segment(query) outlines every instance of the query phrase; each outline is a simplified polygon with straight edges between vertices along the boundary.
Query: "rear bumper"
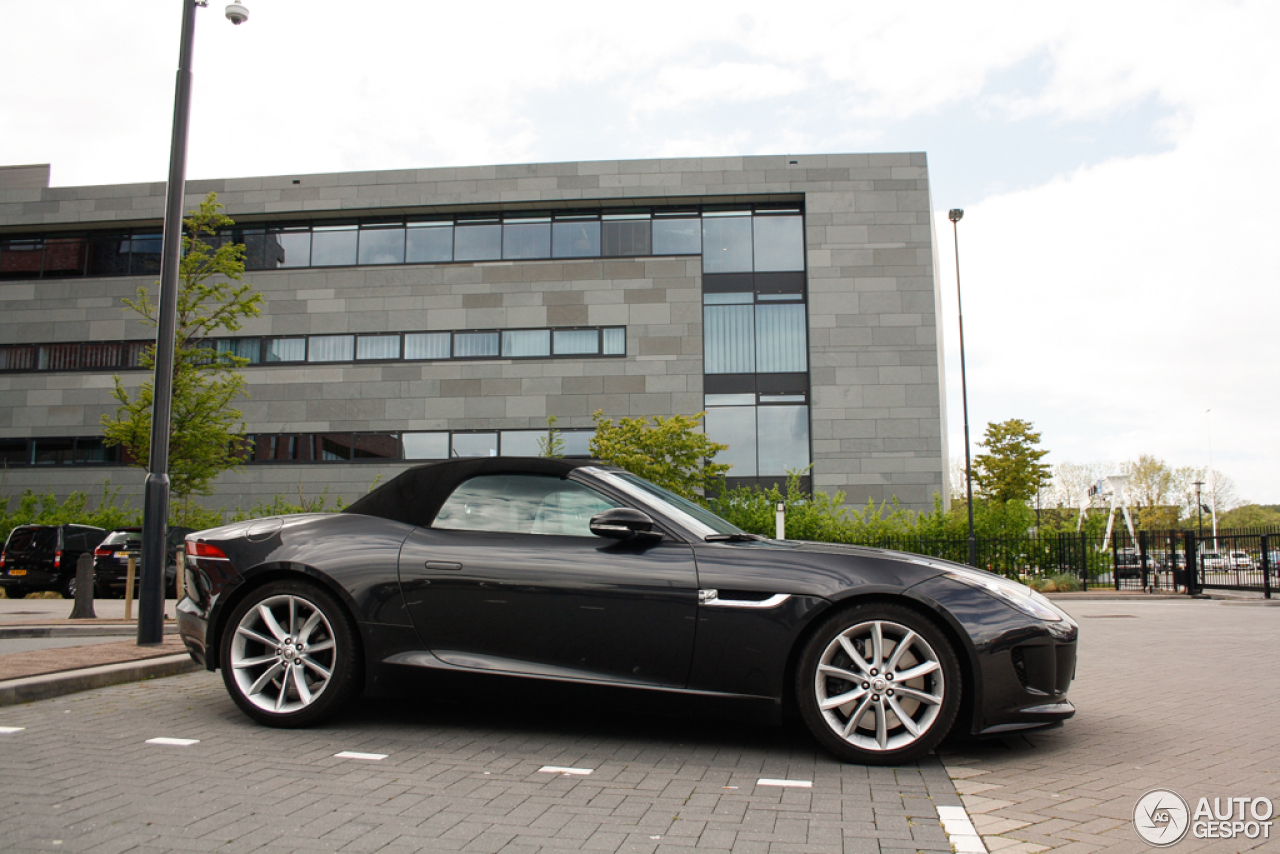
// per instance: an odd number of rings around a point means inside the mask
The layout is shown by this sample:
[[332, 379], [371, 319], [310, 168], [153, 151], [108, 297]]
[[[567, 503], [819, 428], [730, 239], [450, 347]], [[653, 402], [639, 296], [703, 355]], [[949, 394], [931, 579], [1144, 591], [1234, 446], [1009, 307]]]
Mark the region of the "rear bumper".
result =
[[32, 592], [59, 589], [64, 580], [64, 573], [32, 568], [24, 569], [20, 568], [16, 571], [25, 572], [25, 575], [10, 575], [8, 570], [0, 573], [0, 589], [11, 589], [19, 591]]
[[206, 649], [207, 621], [191, 598], [183, 598], [175, 606], [176, 618], [179, 634], [189, 655], [195, 661], [209, 670], [215, 670], [216, 656], [209, 656]]

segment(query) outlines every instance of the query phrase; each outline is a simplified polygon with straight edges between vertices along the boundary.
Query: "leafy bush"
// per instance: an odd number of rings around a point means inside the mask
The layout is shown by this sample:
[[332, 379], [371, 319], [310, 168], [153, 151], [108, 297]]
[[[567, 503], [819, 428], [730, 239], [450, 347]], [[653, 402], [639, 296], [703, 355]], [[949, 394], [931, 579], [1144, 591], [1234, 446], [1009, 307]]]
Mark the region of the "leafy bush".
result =
[[1053, 592], [1076, 592], [1082, 589], [1081, 583], [1077, 577], [1069, 573], [1055, 573], [1046, 576], [1034, 577], [1027, 581], [1028, 586], [1042, 593]]
[[88, 498], [84, 492], [74, 492], [61, 502], [51, 493], [40, 496], [28, 488], [19, 499], [15, 508], [10, 511], [10, 498], [0, 498], [0, 541], [5, 541], [14, 527], [26, 524], [41, 524], [54, 525], [74, 523], [110, 529], [141, 524], [141, 511], [117, 503], [119, 488], [112, 488], [109, 480], [102, 485], [102, 495], [95, 509], [87, 510]]
[[786, 509], [785, 534], [788, 539], [874, 545], [890, 537], [911, 535], [916, 523], [915, 514], [899, 507], [894, 501], [877, 505], [871, 501], [860, 511], [844, 507], [845, 493], [838, 492], [831, 496], [818, 490], [810, 495], [801, 485], [802, 472], [791, 472], [788, 476], [785, 496], [776, 486], [765, 489], [758, 487], [741, 487], [723, 492], [710, 501], [711, 509], [743, 530], [769, 537], [775, 536], [777, 503], [783, 503]]

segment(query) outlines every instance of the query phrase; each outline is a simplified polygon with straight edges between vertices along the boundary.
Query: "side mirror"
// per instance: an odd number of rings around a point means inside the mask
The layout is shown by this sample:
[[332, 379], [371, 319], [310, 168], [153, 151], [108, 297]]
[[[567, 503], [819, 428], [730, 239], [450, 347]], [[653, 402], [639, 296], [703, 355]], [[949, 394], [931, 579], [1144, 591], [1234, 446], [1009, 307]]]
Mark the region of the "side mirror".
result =
[[600, 537], [625, 541], [636, 539], [658, 540], [662, 538], [661, 532], [654, 530], [654, 522], [648, 515], [641, 511], [626, 507], [610, 509], [596, 515], [590, 520], [589, 527], [592, 533]]

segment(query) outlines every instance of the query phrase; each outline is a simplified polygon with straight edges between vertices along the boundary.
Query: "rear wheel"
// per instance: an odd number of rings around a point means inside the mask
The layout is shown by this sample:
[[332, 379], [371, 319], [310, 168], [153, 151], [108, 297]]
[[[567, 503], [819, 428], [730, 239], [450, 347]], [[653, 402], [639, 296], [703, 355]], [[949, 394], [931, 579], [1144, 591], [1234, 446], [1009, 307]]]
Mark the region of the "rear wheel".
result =
[[304, 727], [336, 715], [362, 689], [363, 664], [355, 630], [345, 610], [328, 593], [304, 581], [277, 581], [253, 591], [234, 609], [222, 636], [220, 661], [224, 682], [234, 701], [245, 713], [261, 723], [281, 727]]
[[76, 576], [73, 572], [60, 583], [58, 590], [64, 599], [74, 599], [77, 587], [76, 582]]
[[23, 599], [28, 595], [28, 591], [22, 589], [6, 588], [5, 590], [7, 598], [15, 600]]
[[949, 731], [958, 712], [961, 690], [960, 668], [950, 643], [933, 623], [913, 610], [896, 605], [875, 603], [846, 609], [827, 619], [810, 639], [801, 656], [796, 685], [801, 716], [814, 737], [840, 759], [865, 764], [895, 764], [914, 760], [935, 747]]

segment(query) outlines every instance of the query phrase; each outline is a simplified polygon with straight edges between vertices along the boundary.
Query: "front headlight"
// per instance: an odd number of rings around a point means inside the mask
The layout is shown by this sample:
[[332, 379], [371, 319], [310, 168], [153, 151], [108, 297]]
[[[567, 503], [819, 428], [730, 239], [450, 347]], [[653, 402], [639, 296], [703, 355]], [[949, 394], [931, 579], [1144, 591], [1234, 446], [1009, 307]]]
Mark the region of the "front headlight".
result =
[[946, 577], [988, 594], [1027, 615], [1049, 622], [1060, 622], [1063, 618], [1062, 613], [1044, 596], [1024, 585], [1003, 578], [957, 569], [952, 569], [946, 573]]

